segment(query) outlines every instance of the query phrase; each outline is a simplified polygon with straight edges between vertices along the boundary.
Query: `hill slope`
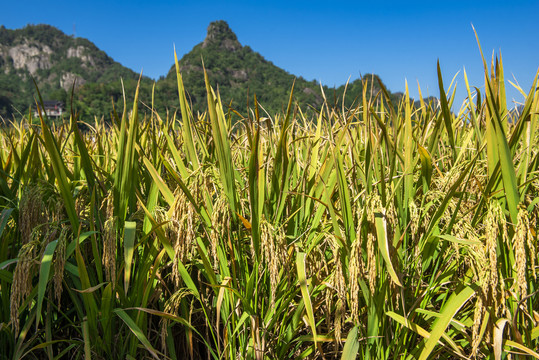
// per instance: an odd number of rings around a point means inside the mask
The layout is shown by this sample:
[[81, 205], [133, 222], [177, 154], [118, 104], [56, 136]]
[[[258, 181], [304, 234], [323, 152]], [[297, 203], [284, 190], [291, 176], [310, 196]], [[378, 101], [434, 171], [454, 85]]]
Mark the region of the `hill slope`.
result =
[[[255, 93], [259, 102], [272, 114], [283, 109], [286, 105], [291, 87], [295, 79], [295, 100], [304, 107], [308, 105], [318, 107], [324, 102], [320, 86], [316, 81], [308, 81], [299, 76], [299, 78], [276, 66], [248, 46], [242, 46], [233, 32], [225, 21], [215, 21], [208, 26], [207, 35], [204, 41], [196, 46], [179, 61], [182, 75], [185, 85], [191, 96], [191, 101], [196, 105], [205, 101], [205, 89], [203, 73], [203, 64], [208, 72], [210, 80], [213, 86], [218, 88], [223, 101], [232, 103], [234, 108], [245, 109], [249, 93], [251, 95], [250, 104]], [[348, 85], [346, 104], [350, 105], [356, 97], [361, 95], [363, 87], [362, 79], [357, 79]], [[327, 97], [332, 101], [340, 102], [345, 89], [345, 84], [335, 89], [324, 86], [323, 90]], [[381, 81], [378, 76], [368, 74], [363, 77], [369, 86], [373, 82], [375, 94], [380, 89], [378, 85]], [[169, 87], [176, 86], [176, 75], [175, 66], [172, 66], [165, 80]], [[398, 100], [399, 95], [390, 94], [394, 100]]]
[[81, 38], [74, 38], [49, 25], [29, 25], [22, 29], [10, 30], [0, 26], [0, 114], [4, 116], [10, 115], [14, 108], [20, 111], [24, 111], [33, 103], [36, 93], [32, 78], [36, 80], [41, 92], [44, 97], [66, 102], [74, 82], [80, 90], [85, 84], [117, 82], [121, 78], [131, 81], [138, 79], [138, 74], [116, 62], [87, 39]]
[[[87, 122], [95, 116], [108, 118], [112, 108], [112, 102], [119, 102], [122, 98], [122, 78], [128, 98], [133, 96], [138, 74], [116, 62], [87, 39], [72, 37], [49, 25], [29, 25], [22, 29], [10, 30], [0, 26], [0, 116], [7, 118], [18, 117], [17, 112], [26, 113], [35, 100], [36, 93], [32, 78], [35, 78], [44, 99], [59, 100], [69, 104], [71, 88], [76, 83], [74, 102], [75, 108]], [[295, 79], [295, 100], [304, 108], [310, 105], [318, 107], [322, 104], [323, 98], [319, 84], [295, 76], [276, 66], [248, 46], [243, 47], [225, 21], [218, 21], [210, 23], [205, 40], [196, 46], [179, 61], [184, 82], [195, 110], [203, 108], [205, 103], [205, 89], [203, 71], [203, 61], [213, 87], [218, 88], [224, 104], [230, 104], [241, 112], [246, 110], [248, 101], [253, 104], [253, 93], [270, 114], [281, 111], [286, 105], [292, 85]], [[155, 83], [154, 105], [159, 112], [178, 109], [176, 72], [174, 64], [167, 75]], [[359, 79], [348, 85], [346, 104], [350, 105], [356, 97], [361, 96], [363, 82]], [[144, 76], [141, 81], [141, 101], [150, 103], [154, 81]], [[322, 88], [331, 101], [339, 102], [344, 92], [344, 85], [336, 89]], [[373, 91], [377, 92], [379, 79], [375, 76]], [[365, 77], [370, 85], [371, 75]], [[392, 95], [396, 101], [399, 95]]]
[[[256, 93], [259, 102], [273, 112], [281, 110], [282, 103], [286, 104], [295, 76], [276, 66], [262, 57], [259, 53], [255, 52], [248, 46], [242, 46], [225, 21], [217, 21], [209, 25], [207, 35], [204, 41], [196, 46], [180, 60], [180, 69], [186, 88], [190, 94], [192, 102], [196, 105], [204, 102], [206, 93], [204, 81], [202, 59], [207, 70], [211, 82], [214, 87], [218, 87], [222, 99], [227, 103], [232, 102], [233, 106], [242, 109], [246, 107], [248, 92], [251, 96]], [[322, 100], [319, 87], [316, 82], [307, 82], [303, 78], [296, 79], [295, 89], [296, 99], [303, 104], [320, 104]], [[176, 84], [176, 75], [175, 66], [172, 66], [164, 82], [171, 84]]]

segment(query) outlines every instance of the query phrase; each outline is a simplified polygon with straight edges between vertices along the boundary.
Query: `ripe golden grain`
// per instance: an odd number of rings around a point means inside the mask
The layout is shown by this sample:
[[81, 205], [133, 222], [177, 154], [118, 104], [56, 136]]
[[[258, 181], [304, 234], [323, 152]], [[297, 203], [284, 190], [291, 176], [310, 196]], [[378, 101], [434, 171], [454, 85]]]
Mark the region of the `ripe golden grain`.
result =
[[378, 194], [374, 193], [369, 196], [366, 203], [368, 227], [367, 242], [367, 277], [371, 293], [374, 294], [377, 280], [377, 262], [375, 248], [376, 250], [376, 236], [375, 217], [375, 213], [381, 211], [382, 205]]
[[[175, 254], [173, 261], [172, 278], [177, 289], [180, 284], [181, 277], [178, 271], [178, 262], [185, 263], [191, 256], [195, 248], [195, 243], [196, 235], [194, 230], [195, 216], [196, 211], [183, 191], [178, 187], [174, 193], [175, 203], [170, 216], [170, 222], [166, 225], [165, 229], [167, 237], [171, 240]], [[191, 190], [195, 198], [199, 194]]]
[[282, 269], [286, 274], [287, 268], [287, 250], [286, 237], [282, 228], [283, 227], [276, 228], [271, 224], [263, 219], [260, 225], [261, 229], [261, 243], [262, 261], [268, 268], [270, 274], [271, 302], [273, 307], [275, 304], [275, 298], [277, 287], [279, 283], [279, 274]]
[[46, 209], [42, 199], [42, 195], [41, 186], [34, 184], [26, 187], [22, 194], [19, 206], [19, 227], [21, 235], [21, 241], [23, 245], [29, 242], [31, 237], [31, 233], [40, 225], [45, 223], [47, 219]]
[[513, 245], [515, 253], [515, 264], [517, 275], [513, 286], [515, 291], [519, 294], [519, 298], [522, 299], [526, 297], [528, 293], [528, 285], [526, 279], [526, 269], [527, 260], [525, 247], [530, 233], [530, 228], [527, 210], [525, 208], [521, 208], [518, 213], [518, 221], [515, 234], [513, 238]]
[[116, 275], [116, 253], [117, 243], [116, 245], [117, 237], [117, 222], [115, 217], [107, 219], [104, 225], [103, 238], [103, 264], [105, 269], [106, 279], [110, 282], [115, 283]]
[[39, 255], [41, 251], [41, 244], [38, 231], [31, 232], [30, 240], [21, 247], [18, 254], [18, 261], [14, 271], [12, 286], [10, 297], [10, 318], [15, 335], [19, 333], [19, 308], [24, 300], [28, 297], [32, 288], [32, 278], [36, 268], [39, 263]]
[[489, 264], [488, 269], [489, 269], [488, 280], [491, 293], [491, 297], [494, 303], [494, 307], [498, 312], [498, 296], [499, 282], [497, 258], [497, 250], [499, 227], [499, 222], [503, 219], [499, 218], [502, 214], [498, 202], [492, 201], [489, 204], [485, 221], [485, 232], [486, 240], [485, 242], [486, 258]]
[[476, 358], [478, 349], [480, 345], [482, 339], [479, 333], [484, 316], [485, 312], [485, 308], [483, 302], [483, 297], [478, 295], [474, 311], [474, 319], [472, 329], [472, 345], [471, 356]]
[[62, 284], [64, 273], [65, 264], [66, 258], [65, 259], [66, 253], [67, 242], [68, 232], [68, 228], [64, 226], [61, 231], [58, 240], [57, 246], [55, 250], [54, 263], [54, 275], [53, 279], [54, 287], [54, 293], [57, 303], [58, 308], [60, 308], [60, 304], [62, 292]]
[[360, 301], [360, 295], [359, 280], [364, 278], [365, 268], [363, 261], [361, 242], [362, 237], [361, 237], [359, 232], [357, 238], [352, 245], [351, 250], [349, 268], [349, 282], [350, 302], [352, 317], [355, 322], [359, 321]]

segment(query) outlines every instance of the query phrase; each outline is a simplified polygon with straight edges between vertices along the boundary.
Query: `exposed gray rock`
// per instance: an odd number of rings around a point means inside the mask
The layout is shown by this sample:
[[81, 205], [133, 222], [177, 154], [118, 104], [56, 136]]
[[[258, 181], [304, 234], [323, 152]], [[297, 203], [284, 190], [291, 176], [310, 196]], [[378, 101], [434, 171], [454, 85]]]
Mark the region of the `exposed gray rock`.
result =
[[63, 74], [60, 80], [60, 85], [65, 91], [69, 93], [72, 87], [74, 82], [76, 87], [83, 85], [86, 81], [86, 80], [79, 76], [73, 73], [68, 72]]
[[245, 80], [244, 81], [248, 79], [248, 74], [246, 70], [245, 69], [241, 69], [239, 70], [232, 70], [231, 74], [234, 79], [243, 80]]
[[51, 67], [50, 55], [53, 53], [50, 47], [46, 45], [40, 45], [25, 43], [9, 48], [8, 53], [12, 60], [15, 69], [27, 69], [33, 77], [39, 69], [50, 69]]
[[93, 58], [92, 57], [87, 55], [87, 51], [86, 47], [80, 45], [75, 48], [76, 47], [72, 47], [68, 48], [67, 53], [67, 58], [71, 58], [75, 57], [80, 59], [85, 66], [95, 66], [95, 62]]

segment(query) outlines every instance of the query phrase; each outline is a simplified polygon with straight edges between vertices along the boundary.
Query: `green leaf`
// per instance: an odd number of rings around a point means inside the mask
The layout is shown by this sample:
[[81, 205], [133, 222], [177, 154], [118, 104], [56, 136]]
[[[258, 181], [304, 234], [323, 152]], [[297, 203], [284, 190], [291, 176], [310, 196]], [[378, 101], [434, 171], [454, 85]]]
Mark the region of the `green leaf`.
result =
[[[93, 293], [82, 293], [84, 307], [88, 321], [88, 325], [90, 330], [90, 335], [97, 334], [97, 323], [96, 325], [98, 310], [97, 305]], [[76, 257], [77, 267], [82, 288], [81, 290], [88, 289], [92, 287], [90, 281], [88, 273], [88, 268], [85, 263], [79, 246], [77, 245], [75, 253]]]
[[86, 145], [83, 140], [82, 135], [79, 128], [75, 117], [72, 114], [71, 119], [72, 123], [71, 125], [71, 129], [74, 135], [75, 141], [78, 148], [81, 160], [81, 164], [85, 175], [89, 190], [91, 191], [95, 188], [96, 182], [91, 159], [87, 149]]
[[188, 175], [185, 165], [175, 145], [173, 140], [169, 134], [165, 133], [164, 134], [167, 142], [168, 148], [170, 151], [174, 160], [176, 167], [180, 173], [181, 176], [184, 180], [187, 179]]
[[443, 118], [451, 147], [454, 153], [455, 149], [455, 142], [453, 133], [453, 129], [451, 115], [446, 94], [444, 87], [443, 82], [439, 60], [437, 62], [437, 68], [438, 80], [440, 95], [440, 100]]
[[45, 148], [48, 152], [53, 169], [54, 174], [56, 178], [61, 195], [63, 199], [63, 204], [66, 209], [72, 228], [76, 232], [79, 228], [79, 218], [76, 212], [74, 198], [71, 192], [71, 188], [69, 180], [66, 174], [67, 172], [64, 161], [58, 149], [58, 146], [49, 128], [44, 121], [43, 118], [40, 118], [43, 138]]
[[144, 205], [141, 199], [138, 198], [139, 203], [146, 215], [152, 225], [152, 230], [149, 232], [155, 232], [158, 238], [170, 259], [174, 259], [175, 254], [174, 250], [170, 241], [166, 236], [162, 228], [160, 227], [164, 224], [158, 224], [149, 211]]
[[40, 270], [39, 274], [38, 291], [37, 309], [36, 320], [36, 332], [39, 325], [41, 314], [42, 305], [45, 293], [49, 279], [50, 268], [52, 264], [53, 256], [55, 250], [59, 240], [55, 240], [47, 244], [41, 262]]
[[425, 179], [428, 187], [429, 186], [430, 186], [433, 170], [433, 165], [432, 158], [429, 153], [427, 149], [426, 149], [422, 146], [418, 144], [418, 150], [420, 157], [422, 173], [422, 175]]
[[75, 250], [77, 246], [81, 244], [92, 235], [99, 233], [96, 231], [88, 231], [90, 232], [86, 232], [79, 235], [77, 241], [73, 241], [67, 246], [66, 251], [66, 258], [69, 258], [71, 255]]
[[92, 359], [91, 350], [92, 346], [91, 346], [89, 326], [87, 321], [83, 321], [82, 323], [82, 327], [84, 346], [84, 354], [85, 360], [90, 360]]
[[432, 330], [423, 350], [419, 356], [419, 360], [426, 360], [428, 358], [449, 324], [460, 308], [470, 299], [475, 295], [475, 291], [472, 287], [468, 286], [455, 296], [452, 296], [447, 302], [440, 313], [441, 315], [434, 323]]
[[165, 183], [157, 171], [145, 156], [143, 159], [144, 164], [148, 170], [159, 190], [171, 208], [175, 202], [175, 198], [172, 192]]
[[[337, 152], [336, 156], [335, 163], [337, 178], [338, 188], [340, 199], [342, 216], [345, 229], [346, 239], [348, 247], [351, 247], [356, 238], [356, 231], [353, 218], [352, 206], [352, 202], [350, 198], [349, 190], [349, 186], [347, 182], [344, 169], [343, 158], [341, 154]], [[334, 151], [339, 152], [339, 150], [337, 149]]]
[[[193, 170], [197, 170], [200, 166], [199, 160], [195, 149], [195, 145], [191, 123], [192, 113], [189, 107], [185, 93], [185, 90], [182, 77], [180, 71], [180, 67], [175, 49], [174, 51], [175, 65], [177, 78], [179, 99], [182, 118], [183, 122], [182, 127], [182, 134], [184, 142], [184, 146], [186, 147], [187, 159], [192, 164]], [[179, 157], [174, 156], [180, 169], [183, 167], [183, 162], [178, 162]]]
[[307, 313], [308, 322], [313, 334], [315, 346], [317, 346], [317, 340], [316, 325], [313, 308], [307, 284], [305, 265], [305, 260], [306, 254], [303, 252], [297, 252], [296, 263], [298, 275], [298, 280], [305, 305], [305, 309]]
[[2, 211], [0, 215], [0, 239], [2, 236], [2, 234], [5, 227], [14, 209], [12, 208], [7, 208], [3, 210]]
[[124, 252], [125, 270], [124, 275], [125, 293], [127, 294], [130, 282], [131, 275], [132, 261], [134, 252], [136, 232], [136, 222], [132, 221], [126, 221], [124, 231]]
[[511, 219], [514, 225], [518, 223], [518, 205], [520, 201], [515, 169], [513, 164], [512, 155], [508, 143], [499, 111], [497, 110], [492, 102], [494, 95], [489, 83], [488, 86], [488, 91], [487, 102], [492, 116], [491, 123], [492, 121], [494, 131], [488, 139], [487, 137], [487, 142], [492, 142], [495, 144], [501, 167], [502, 180], [505, 192], [505, 195]]
[[180, 261], [178, 261], [178, 270], [182, 279], [187, 287], [196, 298], [197, 300], [202, 301], [199, 291], [193, 280], [189, 274], [183, 263]]
[[219, 169], [219, 173], [223, 188], [225, 192], [232, 215], [235, 219], [237, 213], [236, 204], [236, 200], [237, 194], [235, 188], [235, 172], [233, 164], [229, 139], [223, 111], [221, 101], [215, 94], [210, 85], [209, 78], [205, 69], [204, 74], [206, 86], [208, 109], [210, 120], [212, 135], [215, 146], [215, 152], [217, 156], [217, 160]]
[[260, 129], [256, 129], [254, 136], [254, 139], [251, 146], [251, 152], [249, 162], [248, 185], [249, 183], [249, 195], [251, 214], [251, 235], [253, 243], [255, 257], [258, 259], [260, 252], [260, 225], [262, 216], [265, 192], [265, 175], [264, 168], [261, 164], [262, 160], [262, 155], [260, 151]]
[[539, 337], [539, 326], [537, 326], [533, 328], [531, 332], [531, 340], [534, 340]]
[[[386, 316], [387, 315], [402, 325], [418, 334], [419, 335], [427, 339], [432, 335], [426, 330], [420, 326], [406, 318], [402, 316], [391, 311], [386, 312]], [[452, 339], [443, 332], [442, 337], [457, 353], [462, 355], [462, 351]], [[440, 340], [438, 344], [443, 344]]]
[[341, 360], [353, 360], [357, 358], [359, 347], [358, 330], [360, 326], [356, 325], [350, 331], [347, 337], [342, 353]]
[[118, 218], [119, 222], [119, 229], [123, 226], [134, 191], [137, 176], [136, 171], [136, 165], [135, 157], [139, 126], [138, 117], [138, 102], [140, 87], [140, 82], [142, 77], [139, 77], [134, 99], [132, 112], [129, 117], [129, 126], [127, 123], [127, 113], [124, 111], [121, 124], [120, 141], [118, 142], [117, 159], [117, 166], [114, 175], [114, 206], [115, 214]]
[[482, 242], [478, 240], [468, 239], [460, 239], [455, 236], [447, 234], [444, 234], [440, 235], [436, 235], [436, 237], [455, 243], [467, 245], [482, 245]]
[[511, 340], [506, 340], [505, 342], [505, 346], [507, 346], [515, 348], [535, 358], [535, 359], [539, 359], [539, 354], [531, 349], [523, 345]]
[[131, 331], [139, 340], [144, 346], [152, 356], [158, 360], [160, 360], [158, 354], [142, 331], [135, 322], [123, 309], [117, 308], [112, 311], [117, 314], [124, 322], [128, 326]]
[[[112, 320], [113, 296], [112, 283], [108, 283], [102, 293], [101, 297], [100, 316], [99, 320], [102, 326], [103, 330], [103, 338], [106, 339], [112, 339], [112, 328], [111, 324]], [[106, 346], [112, 342], [109, 340]]]
[[376, 212], [375, 215], [375, 225], [377, 233], [377, 238], [380, 251], [385, 263], [391, 278], [395, 284], [402, 287], [402, 283], [400, 281], [391, 261], [389, 250], [389, 241], [387, 231], [387, 223], [385, 213]]
[[413, 149], [413, 137], [412, 133], [413, 127], [411, 117], [410, 101], [408, 91], [408, 86], [406, 81], [405, 87], [406, 91], [405, 96], [405, 112], [404, 145], [405, 145], [404, 152], [404, 195], [403, 204], [407, 210], [408, 206], [413, 199], [414, 195], [414, 185], [413, 172], [414, 168]]

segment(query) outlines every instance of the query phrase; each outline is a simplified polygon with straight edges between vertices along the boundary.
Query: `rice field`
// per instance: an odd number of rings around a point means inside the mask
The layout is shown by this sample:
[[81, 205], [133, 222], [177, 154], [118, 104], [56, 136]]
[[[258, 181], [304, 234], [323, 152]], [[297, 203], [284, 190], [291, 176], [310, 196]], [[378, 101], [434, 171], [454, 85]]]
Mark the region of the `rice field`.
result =
[[351, 108], [326, 105], [307, 116], [290, 100], [282, 114], [267, 114], [257, 102], [235, 122], [206, 77], [207, 110], [192, 113], [177, 65], [180, 112], [166, 117], [161, 114], [139, 115], [138, 92], [116, 112], [110, 125], [98, 120], [82, 133], [75, 113], [66, 124], [48, 126], [46, 119], [25, 119], [0, 133], [0, 359], [473, 359], [539, 359], [539, 301], [537, 225], [539, 210], [539, 94], [536, 76], [523, 104], [511, 112], [506, 103], [502, 57], [485, 66], [485, 84], [465, 84], [468, 96], [459, 109], [453, 102], [456, 87], [444, 85], [438, 65], [440, 101], [414, 104], [406, 93], [401, 103], [392, 105], [386, 92], [364, 93]]

